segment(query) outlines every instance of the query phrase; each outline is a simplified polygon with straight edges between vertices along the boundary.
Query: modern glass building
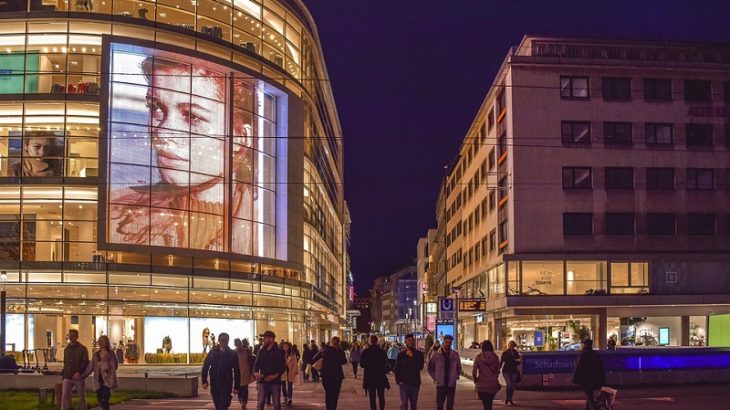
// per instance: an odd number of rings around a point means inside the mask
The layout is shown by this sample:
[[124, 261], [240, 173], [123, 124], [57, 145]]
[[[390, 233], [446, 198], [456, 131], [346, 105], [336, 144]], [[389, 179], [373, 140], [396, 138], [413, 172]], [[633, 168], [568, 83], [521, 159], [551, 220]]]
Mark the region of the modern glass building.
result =
[[102, 333], [126, 344], [128, 362], [197, 362], [220, 332], [251, 340], [268, 328], [296, 344], [340, 333], [346, 310], [346, 219], [342, 175], [342, 134], [314, 21], [300, 0], [29, 1], [6, 6], [0, 17], [0, 266], [7, 275], [8, 309], [6, 350], [17, 352], [65, 345], [68, 329], [79, 329], [82, 342], [91, 347]]

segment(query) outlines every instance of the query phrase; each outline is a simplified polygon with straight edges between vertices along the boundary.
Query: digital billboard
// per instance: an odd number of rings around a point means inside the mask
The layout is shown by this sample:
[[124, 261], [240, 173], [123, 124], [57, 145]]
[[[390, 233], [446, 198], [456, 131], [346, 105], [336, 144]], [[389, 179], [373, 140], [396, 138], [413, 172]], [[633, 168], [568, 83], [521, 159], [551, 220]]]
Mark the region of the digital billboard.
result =
[[110, 73], [104, 91], [107, 97], [107, 181], [106, 242], [113, 244], [197, 249], [276, 258], [277, 235], [285, 235], [285, 228], [277, 231], [276, 214], [277, 188], [277, 156], [287, 140], [276, 136], [286, 134], [286, 95], [265, 82], [230, 67], [183, 53], [121, 42], [111, 41], [106, 49]]

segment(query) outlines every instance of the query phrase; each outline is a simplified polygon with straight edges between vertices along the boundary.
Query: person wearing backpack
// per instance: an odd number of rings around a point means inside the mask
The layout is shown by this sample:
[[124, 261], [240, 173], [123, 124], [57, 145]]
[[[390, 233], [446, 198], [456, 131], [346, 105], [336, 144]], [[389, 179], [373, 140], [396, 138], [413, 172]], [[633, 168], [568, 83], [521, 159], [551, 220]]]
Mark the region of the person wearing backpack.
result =
[[472, 372], [472, 379], [476, 387], [477, 393], [483, 405], [484, 410], [492, 410], [494, 397], [501, 388], [498, 378], [499, 374], [499, 358], [494, 352], [493, 344], [489, 341], [483, 341], [481, 344], [481, 352], [475, 357]]

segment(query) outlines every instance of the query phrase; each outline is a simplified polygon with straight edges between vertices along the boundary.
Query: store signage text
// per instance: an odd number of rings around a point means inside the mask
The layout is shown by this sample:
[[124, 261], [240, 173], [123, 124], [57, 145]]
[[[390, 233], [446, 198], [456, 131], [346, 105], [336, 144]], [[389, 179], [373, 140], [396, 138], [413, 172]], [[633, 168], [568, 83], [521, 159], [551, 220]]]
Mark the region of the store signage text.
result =
[[459, 300], [459, 312], [481, 312], [486, 311], [486, 301], [482, 299], [465, 299], [463, 300]]
[[688, 112], [688, 116], [697, 117], [721, 117], [730, 118], [730, 106], [690, 106]]

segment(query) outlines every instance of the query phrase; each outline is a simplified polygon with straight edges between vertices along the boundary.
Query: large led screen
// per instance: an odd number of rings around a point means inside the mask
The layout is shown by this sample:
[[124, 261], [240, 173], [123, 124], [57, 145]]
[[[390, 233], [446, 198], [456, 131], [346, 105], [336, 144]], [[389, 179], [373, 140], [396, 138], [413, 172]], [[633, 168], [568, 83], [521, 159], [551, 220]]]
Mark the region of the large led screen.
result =
[[272, 258], [276, 257], [277, 150], [283, 150], [277, 135], [285, 135], [286, 96], [268, 84], [232, 68], [180, 53], [111, 41], [108, 48], [109, 60], [107, 130], [107, 176], [108, 182], [106, 235], [107, 243], [209, 250]]

